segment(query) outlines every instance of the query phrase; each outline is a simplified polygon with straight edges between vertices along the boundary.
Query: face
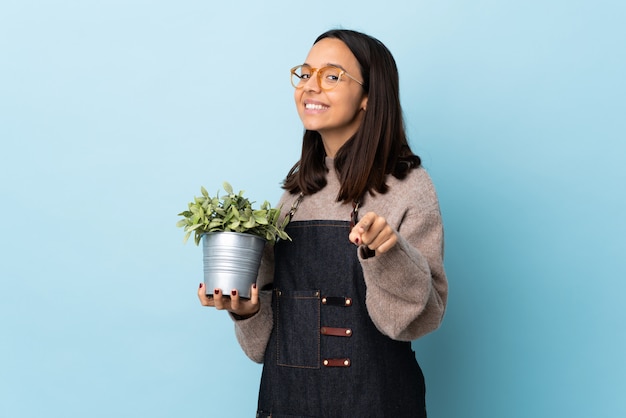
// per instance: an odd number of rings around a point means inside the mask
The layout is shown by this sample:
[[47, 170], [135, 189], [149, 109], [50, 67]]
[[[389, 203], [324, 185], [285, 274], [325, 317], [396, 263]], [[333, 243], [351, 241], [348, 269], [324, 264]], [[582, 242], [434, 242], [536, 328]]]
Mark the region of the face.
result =
[[[294, 94], [297, 110], [305, 128], [319, 132], [326, 148], [327, 154], [331, 156], [356, 132], [361, 123], [367, 103], [367, 97], [361, 85], [344, 74], [338, 85], [331, 90], [324, 91], [319, 87], [316, 73], [300, 88], [296, 89]], [[325, 38], [316, 43], [310, 51], [305, 61], [311, 68], [321, 68], [331, 64], [340, 67], [359, 81], [363, 81], [357, 59], [342, 41], [332, 38]]]

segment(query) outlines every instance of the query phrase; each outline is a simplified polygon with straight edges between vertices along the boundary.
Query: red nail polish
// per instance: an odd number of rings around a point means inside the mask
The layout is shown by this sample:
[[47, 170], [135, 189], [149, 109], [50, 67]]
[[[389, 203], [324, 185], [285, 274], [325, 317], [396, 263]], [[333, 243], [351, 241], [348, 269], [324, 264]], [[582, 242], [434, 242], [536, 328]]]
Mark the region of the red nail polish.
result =
[[232, 296], [236, 296], [237, 292], [237, 290], [232, 290], [231, 293]]
[[214, 289], [214, 294], [217, 295], [221, 292], [220, 291], [219, 289]]
[[359, 245], [360, 245], [360, 239], [357, 237], [355, 240], [356, 244]]
[[199, 289], [202, 288], [203, 284], [201, 282], [199, 285]]
[[257, 287], [256, 283], [253, 283], [252, 287], [254, 288], [252, 289], [256, 289]]

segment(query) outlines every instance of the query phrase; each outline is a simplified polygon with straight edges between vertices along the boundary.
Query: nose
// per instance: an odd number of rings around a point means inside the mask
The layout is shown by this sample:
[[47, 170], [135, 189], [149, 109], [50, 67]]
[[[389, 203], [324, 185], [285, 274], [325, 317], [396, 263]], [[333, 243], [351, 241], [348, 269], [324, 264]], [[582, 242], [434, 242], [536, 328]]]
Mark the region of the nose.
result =
[[307, 91], [312, 91], [317, 92], [321, 90], [320, 84], [319, 81], [319, 74], [317, 69], [314, 69], [309, 79], [305, 81], [304, 88]]

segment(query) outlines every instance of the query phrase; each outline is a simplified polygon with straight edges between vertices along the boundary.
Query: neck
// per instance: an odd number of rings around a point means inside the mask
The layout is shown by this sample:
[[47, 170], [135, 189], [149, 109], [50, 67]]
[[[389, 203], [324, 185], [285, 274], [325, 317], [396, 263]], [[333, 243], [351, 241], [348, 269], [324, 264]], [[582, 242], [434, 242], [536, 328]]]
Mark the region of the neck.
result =
[[337, 135], [328, 135], [320, 132], [325, 151], [327, 156], [334, 158], [339, 149], [355, 134], [353, 133], [349, 134]]
[[343, 144], [338, 145], [336, 144], [330, 144], [326, 141], [323, 140], [324, 147], [326, 155], [327, 156], [331, 158], [335, 158], [336, 153]]
[[338, 150], [351, 138], [356, 134], [362, 122], [363, 116], [363, 111], [359, 111], [355, 116], [352, 122], [345, 126], [340, 128], [336, 128], [325, 130], [317, 130], [322, 139], [326, 154], [330, 157], [334, 158]]

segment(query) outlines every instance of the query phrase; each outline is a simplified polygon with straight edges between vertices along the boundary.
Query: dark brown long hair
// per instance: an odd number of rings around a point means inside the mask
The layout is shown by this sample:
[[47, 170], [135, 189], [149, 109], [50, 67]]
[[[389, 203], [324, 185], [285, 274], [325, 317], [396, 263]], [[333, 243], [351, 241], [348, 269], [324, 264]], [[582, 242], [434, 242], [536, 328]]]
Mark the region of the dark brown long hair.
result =
[[[350, 202], [360, 200], [366, 192], [383, 194], [387, 192], [386, 176], [390, 174], [399, 179], [404, 179], [411, 169], [421, 166], [421, 159], [411, 151], [407, 141], [399, 95], [399, 79], [396, 63], [390, 51], [378, 40], [368, 35], [351, 30], [335, 29], [324, 33], [315, 40], [314, 44], [325, 38], [339, 39], [346, 44], [358, 61], [364, 81], [363, 87], [368, 97], [367, 109], [362, 122], [356, 133], [339, 149], [335, 157], [335, 166], [339, 176], [341, 186], [336, 201]], [[328, 170], [324, 162], [325, 152], [320, 134], [316, 131], [304, 130], [301, 159], [290, 170], [282, 187], [292, 193], [313, 194], [326, 186], [326, 175]]]

